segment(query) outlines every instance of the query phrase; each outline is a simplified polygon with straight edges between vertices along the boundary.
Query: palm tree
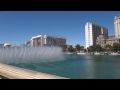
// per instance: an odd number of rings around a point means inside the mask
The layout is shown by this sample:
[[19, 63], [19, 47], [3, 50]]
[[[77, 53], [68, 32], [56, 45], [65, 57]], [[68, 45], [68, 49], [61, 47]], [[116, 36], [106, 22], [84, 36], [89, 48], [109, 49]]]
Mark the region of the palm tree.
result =
[[76, 46], [75, 46], [77, 51], [80, 53], [81, 47], [78, 43]]
[[73, 51], [73, 46], [71, 44], [68, 48], [68, 52], [72, 53]]
[[84, 51], [84, 46], [81, 46], [81, 51]]

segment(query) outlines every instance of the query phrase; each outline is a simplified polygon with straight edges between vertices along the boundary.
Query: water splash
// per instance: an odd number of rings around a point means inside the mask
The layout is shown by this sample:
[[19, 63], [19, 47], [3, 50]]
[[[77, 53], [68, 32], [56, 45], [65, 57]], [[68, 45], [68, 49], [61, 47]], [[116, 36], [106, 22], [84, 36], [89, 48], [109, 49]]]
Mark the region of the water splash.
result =
[[62, 49], [61, 47], [51, 46], [43, 46], [45, 47], [40, 46], [38, 47], [22, 47], [16, 48], [18, 47], [12, 48], [13, 47], [7, 48], [0, 48], [0, 63], [28, 63], [35, 62], [33, 63], [47, 61], [59, 60], [63, 60], [64, 58], [62, 53]]

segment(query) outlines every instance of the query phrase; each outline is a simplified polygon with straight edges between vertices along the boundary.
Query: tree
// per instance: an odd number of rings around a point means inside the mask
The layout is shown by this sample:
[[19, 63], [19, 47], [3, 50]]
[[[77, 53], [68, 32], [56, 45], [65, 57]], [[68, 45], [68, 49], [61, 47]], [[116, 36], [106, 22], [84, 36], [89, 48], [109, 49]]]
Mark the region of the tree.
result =
[[82, 47], [78, 44], [75, 46], [77, 51], [80, 52], [81, 48]]
[[88, 52], [93, 52], [98, 51], [96, 52], [104, 51], [104, 49], [99, 45], [95, 45], [97, 46], [92, 46], [88, 47]]
[[96, 45], [94, 49], [94, 50], [98, 52], [103, 51], [104, 51], [102, 47], [100, 46], [102, 45]]
[[84, 51], [84, 46], [81, 46], [81, 51]]
[[68, 48], [68, 52], [72, 53], [73, 51], [73, 46], [71, 44]]
[[114, 43], [112, 48], [112, 52], [113, 51], [117, 52], [120, 51], [120, 43]]
[[77, 53], [75, 52], [77, 51], [76, 48], [73, 48], [73, 52]]
[[105, 48], [106, 51], [111, 51], [112, 50], [112, 46], [110, 45], [106, 45]]
[[84, 52], [87, 52], [86, 48], [85, 50], [84, 48]]
[[94, 52], [95, 51], [95, 47], [93, 46], [91, 46], [87, 48], [88, 50], [88, 52]]

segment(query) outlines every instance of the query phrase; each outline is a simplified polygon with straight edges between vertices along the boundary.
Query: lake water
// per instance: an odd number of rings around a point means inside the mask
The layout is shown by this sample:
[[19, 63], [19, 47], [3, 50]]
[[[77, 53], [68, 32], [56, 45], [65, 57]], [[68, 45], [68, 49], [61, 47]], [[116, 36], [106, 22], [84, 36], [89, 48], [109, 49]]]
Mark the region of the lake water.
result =
[[102, 55], [76, 55], [72, 54], [74, 55], [63, 55], [65, 56], [65, 60], [53, 61], [42, 62], [34, 63], [26, 63], [12, 64], [10, 64], [15, 66], [24, 68], [36, 71], [46, 73], [55, 75], [69, 78], [74, 79], [116, 79], [120, 78], [120, 56], [116, 56]]

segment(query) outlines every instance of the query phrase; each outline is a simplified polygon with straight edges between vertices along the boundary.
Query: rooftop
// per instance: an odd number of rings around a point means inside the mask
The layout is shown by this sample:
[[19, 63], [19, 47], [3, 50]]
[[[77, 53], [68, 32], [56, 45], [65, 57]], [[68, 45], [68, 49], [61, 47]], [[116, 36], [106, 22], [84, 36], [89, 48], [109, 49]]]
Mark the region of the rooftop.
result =
[[94, 23], [88, 22], [86, 22], [86, 25], [90, 24], [103, 28], [108, 29], [105, 27]]
[[116, 19], [120, 18], [120, 16], [115, 16], [115, 20]]
[[[47, 35], [43, 35], [45, 37], [49, 37], [60, 38], [66, 39], [66, 37], [55, 36]], [[42, 35], [39, 35], [32, 37], [31, 40], [35, 38], [41, 37]]]
[[9, 43], [5, 43], [4, 46], [6, 46], [11, 45]]

